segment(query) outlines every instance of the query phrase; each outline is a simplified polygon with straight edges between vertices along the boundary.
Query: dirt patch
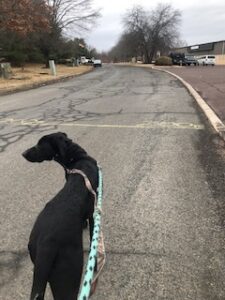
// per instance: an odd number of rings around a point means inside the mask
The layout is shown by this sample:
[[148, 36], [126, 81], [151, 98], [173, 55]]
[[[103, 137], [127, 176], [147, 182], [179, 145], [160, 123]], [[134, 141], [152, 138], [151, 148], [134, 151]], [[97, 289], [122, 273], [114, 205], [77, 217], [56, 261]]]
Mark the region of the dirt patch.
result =
[[12, 79], [4, 79], [0, 78], [0, 92], [1, 94], [16, 90], [19, 90], [31, 86], [29, 87], [40, 85], [42, 84], [59, 80], [61, 78], [65, 78], [70, 76], [77, 75], [88, 72], [92, 69], [92, 66], [86, 66], [72, 67], [61, 65], [56, 65], [57, 76], [51, 75], [50, 69], [46, 69], [43, 65], [32, 64], [28, 65], [23, 68], [12, 68]]

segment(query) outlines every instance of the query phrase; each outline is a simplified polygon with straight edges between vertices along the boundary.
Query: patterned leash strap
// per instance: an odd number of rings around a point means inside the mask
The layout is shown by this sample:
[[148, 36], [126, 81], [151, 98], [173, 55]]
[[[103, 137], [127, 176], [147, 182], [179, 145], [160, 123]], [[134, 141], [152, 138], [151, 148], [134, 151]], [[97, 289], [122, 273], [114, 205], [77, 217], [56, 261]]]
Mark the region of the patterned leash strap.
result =
[[[103, 185], [102, 172], [99, 166], [99, 178], [98, 195], [94, 213], [94, 227], [92, 240], [91, 247], [85, 272], [79, 295], [77, 300], [85, 300], [89, 299], [91, 295], [95, 292], [99, 276], [104, 266], [106, 259], [103, 234], [101, 228], [101, 219], [102, 205]], [[95, 264], [97, 260], [97, 269], [95, 272]]]
[[94, 274], [93, 280], [92, 281], [91, 286], [90, 297], [95, 291], [97, 286], [98, 280], [98, 278], [104, 266], [106, 261], [105, 248], [104, 243], [104, 239], [102, 231], [100, 231], [99, 242], [97, 254], [97, 270]]

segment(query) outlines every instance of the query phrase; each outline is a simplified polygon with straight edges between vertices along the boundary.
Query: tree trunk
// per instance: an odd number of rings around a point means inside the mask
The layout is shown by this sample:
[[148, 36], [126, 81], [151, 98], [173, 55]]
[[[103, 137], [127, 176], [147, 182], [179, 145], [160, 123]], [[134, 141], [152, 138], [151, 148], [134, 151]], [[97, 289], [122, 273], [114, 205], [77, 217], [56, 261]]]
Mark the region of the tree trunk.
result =
[[144, 50], [146, 50], [144, 52], [146, 53], [144, 54], [145, 58], [144, 63], [146, 64], [150, 64], [151, 62], [149, 54], [148, 48], [146, 45]]
[[156, 50], [154, 46], [152, 49], [153, 50], [151, 50], [149, 55], [150, 63], [152, 62], [155, 56]]

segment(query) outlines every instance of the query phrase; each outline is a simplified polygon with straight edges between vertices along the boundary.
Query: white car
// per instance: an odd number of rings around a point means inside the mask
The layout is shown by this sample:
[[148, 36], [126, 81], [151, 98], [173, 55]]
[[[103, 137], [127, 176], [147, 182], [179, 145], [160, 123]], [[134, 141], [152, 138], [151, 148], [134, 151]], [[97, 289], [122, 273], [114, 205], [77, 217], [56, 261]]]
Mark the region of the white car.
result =
[[101, 67], [102, 65], [102, 63], [100, 59], [95, 59], [93, 62], [93, 66], [96, 67]]
[[198, 57], [198, 61], [199, 65], [210, 65], [214, 66], [215, 64], [215, 56], [213, 55], [206, 55], [204, 56], [203, 56], [199, 58]]

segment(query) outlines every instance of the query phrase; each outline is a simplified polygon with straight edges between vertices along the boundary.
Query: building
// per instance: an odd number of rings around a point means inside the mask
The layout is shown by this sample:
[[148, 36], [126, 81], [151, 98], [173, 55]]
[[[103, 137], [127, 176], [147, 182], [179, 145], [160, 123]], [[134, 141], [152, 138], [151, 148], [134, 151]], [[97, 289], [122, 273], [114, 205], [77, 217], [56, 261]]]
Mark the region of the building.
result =
[[216, 59], [216, 64], [225, 64], [225, 40], [221, 40], [223, 41], [219, 41], [195, 45], [178, 48], [174, 49], [173, 52], [185, 53], [187, 55], [192, 55], [198, 58], [199, 57], [205, 55], [215, 55]]

